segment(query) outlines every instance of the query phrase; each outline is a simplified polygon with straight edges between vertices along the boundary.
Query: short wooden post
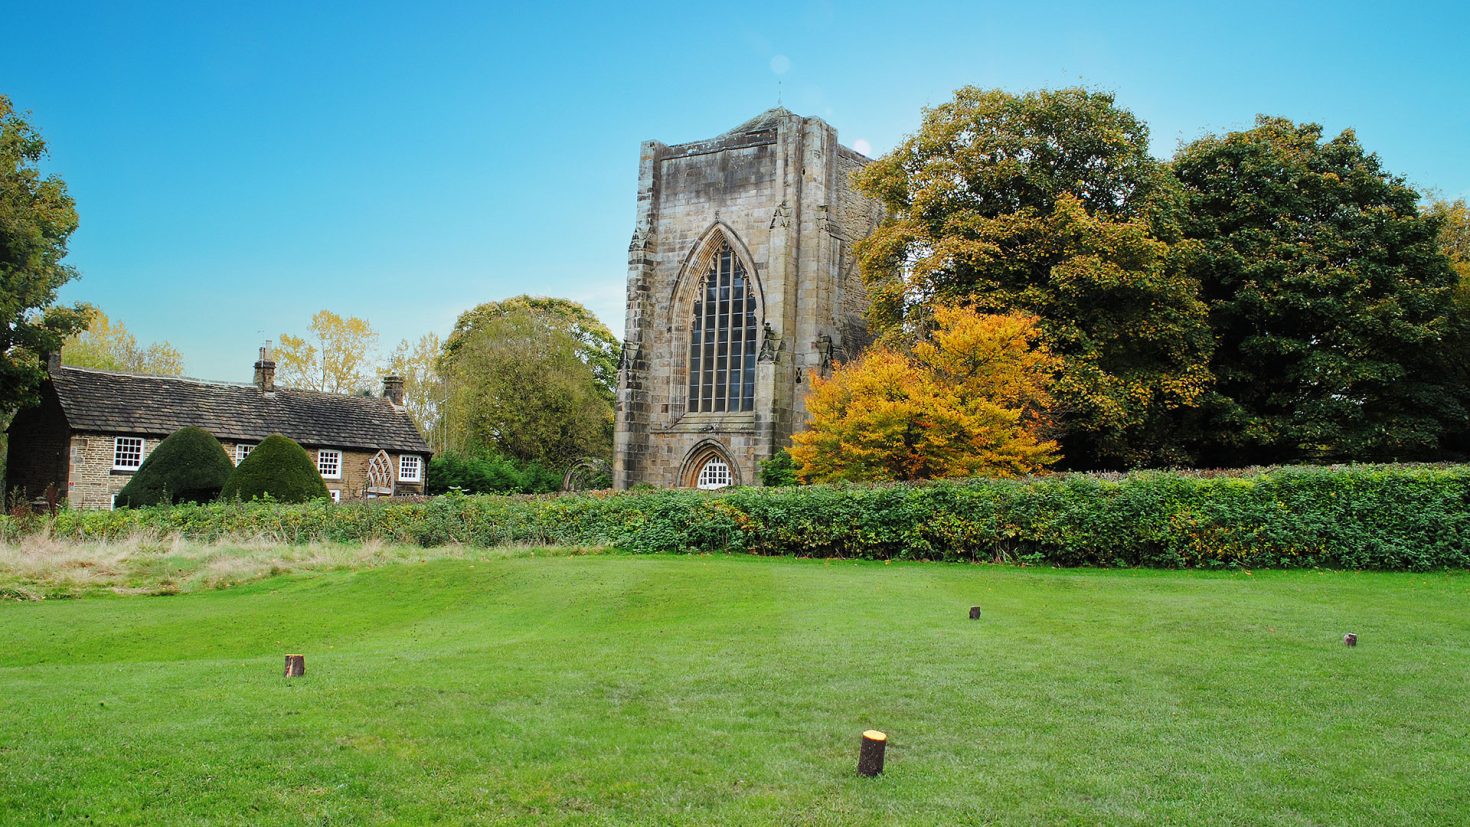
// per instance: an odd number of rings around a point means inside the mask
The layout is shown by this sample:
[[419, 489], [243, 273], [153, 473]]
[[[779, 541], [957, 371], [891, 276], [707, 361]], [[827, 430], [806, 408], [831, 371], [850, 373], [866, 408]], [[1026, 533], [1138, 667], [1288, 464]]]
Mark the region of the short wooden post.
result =
[[1354, 633], [1347, 633], [1344, 637], [1344, 645], [1351, 647], [1355, 647], [1357, 643], [1357, 635]]
[[285, 677], [289, 678], [303, 676], [305, 672], [305, 666], [304, 655], [300, 654], [287, 654], [285, 657]]
[[887, 734], [876, 730], [867, 730], [862, 735], [858, 768], [858, 774], [866, 776], [876, 776], [883, 771]]
[[969, 611], [969, 619], [974, 620], [978, 620], [981, 616], [981, 608], [977, 606], [972, 606]]

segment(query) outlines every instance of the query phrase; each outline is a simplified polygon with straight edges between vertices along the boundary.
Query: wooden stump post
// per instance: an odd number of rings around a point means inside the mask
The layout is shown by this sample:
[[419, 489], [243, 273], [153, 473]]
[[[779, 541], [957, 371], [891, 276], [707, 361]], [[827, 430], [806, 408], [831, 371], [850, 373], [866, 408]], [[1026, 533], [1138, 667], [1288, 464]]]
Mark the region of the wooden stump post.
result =
[[289, 678], [294, 677], [303, 676], [305, 672], [305, 666], [304, 655], [300, 654], [287, 654], [285, 657], [285, 677]]
[[974, 620], [978, 620], [981, 616], [981, 607], [975, 606], [970, 608], [969, 613], [969, 619]]
[[874, 730], [867, 730], [862, 735], [858, 768], [858, 774], [865, 776], [876, 776], [883, 771], [887, 735], [883, 732]]
[[1347, 633], [1344, 637], [1344, 645], [1351, 647], [1355, 647], [1357, 643], [1357, 635], [1354, 633]]

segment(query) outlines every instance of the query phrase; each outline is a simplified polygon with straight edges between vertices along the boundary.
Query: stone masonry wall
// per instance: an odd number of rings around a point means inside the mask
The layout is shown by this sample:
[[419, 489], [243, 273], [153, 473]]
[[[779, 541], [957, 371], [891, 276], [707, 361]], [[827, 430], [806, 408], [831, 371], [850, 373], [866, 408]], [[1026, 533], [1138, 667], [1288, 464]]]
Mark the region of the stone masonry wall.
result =
[[[68, 497], [71, 507], [82, 509], [104, 509], [112, 507], [112, 497], [126, 485], [135, 471], [113, 470], [114, 436], [133, 436], [128, 434], [78, 434], [71, 436], [67, 472], [69, 483]], [[342, 449], [342, 479], [323, 479], [329, 491], [338, 491], [342, 500], [366, 497], [368, 467], [376, 451]], [[427, 459], [421, 465], [421, 481], [417, 483], [397, 481], [400, 454], [389, 453], [388, 457], [394, 481], [395, 494], [404, 496], [422, 494], [424, 489], [422, 479], [427, 470]], [[148, 456], [160, 441], [160, 436], [144, 437], [144, 459]], [[222, 441], [226, 454], [234, 463], [236, 442]], [[315, 463], [317, 448], [307, 447], [308, 453]]]
[[[808, 371], [830, 368], [826, 354], [841, 356], [847, 343], [859, 348], [867, 341], [861, 313], [867, 305], [852, 257], [852, 244], [877, 222], [877, 207], [853, 191], [847, 177], [867, 160], [838, 144], [836, 132], [824, 122], [777, 109], [763, 114], [743, 128], [707, 141], [671, 146], [647, 141], [641, 152], [637, 221], [629, 253], [627, 328], [619, 385], [613, 484], [621, 489], [643, 482], [665, 487], [692, 484], [693, 462], [715, 451], [729, 459], [736, 483], [757, 483], [759, 462], [789, 444], [789, 435], [803, 423]], [[742, 261], [758, 295], [757, 328], [771, 327], [775, 356], [757, 363], [754, 411], [717, 413], [687, 412], [688, 346], [692, 305], [711, 252], [727, 241]]]
[[45, 384], [39, 405], [18, 412], [10, 425], [4, 489], [0, 494], [0, 502], [17, 495], [31, 502], [42, 498], [48, 485], [54, 485], [61, 496], [65, 496], [69, 432], [64, 414], [54, 391]]

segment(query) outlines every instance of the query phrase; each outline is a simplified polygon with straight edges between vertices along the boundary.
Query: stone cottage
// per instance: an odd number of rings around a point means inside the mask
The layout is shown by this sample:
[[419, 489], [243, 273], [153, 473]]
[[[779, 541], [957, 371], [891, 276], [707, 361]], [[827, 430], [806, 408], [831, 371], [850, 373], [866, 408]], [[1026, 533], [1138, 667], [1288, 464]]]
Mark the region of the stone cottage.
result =
[[430, 450], [403, 406], [403, 382], [397, 377], [385, 377], [382, 397], [360, 397], [275, 387], [275, 364], [262, 347], [253, 384], [209, 382], [194, 379], [130, 374], [62, 366], [53, 356], [39, 404], [19, 412], [9, 427], [9, 453], [5, 483], [7, 495], [19, 490], [29, 499], [39, 498], [51, 484], [76, 508], [111, 508], [114, 497], [160, 441], [184, 426], [199, 426], [219, 439], [236, 465], [265, 437], [278, 432], [300, 443], [312, 457], [334, 500], [423, 493]]
[[713, 139], [672, 146], [650, 140], [641, 147], [636, 227], [629, 250], [625, 338], [616, 409], [614, 487], [624, 488], [641, 483], [708, 488], [757, 482], [758, 463], [789, 444], [790, 435], [804, 423], [809, 372], [826, 373], [834, 361], [852, 357], [868, 342], [863, 316], [868, 301], [854, 261], [853, 244], [871, 232], [881, 218], [881, 207], [854, 190], [849, 177], [869, 160], [838, 142], [836, 130], [825, 122], [776, 107]]

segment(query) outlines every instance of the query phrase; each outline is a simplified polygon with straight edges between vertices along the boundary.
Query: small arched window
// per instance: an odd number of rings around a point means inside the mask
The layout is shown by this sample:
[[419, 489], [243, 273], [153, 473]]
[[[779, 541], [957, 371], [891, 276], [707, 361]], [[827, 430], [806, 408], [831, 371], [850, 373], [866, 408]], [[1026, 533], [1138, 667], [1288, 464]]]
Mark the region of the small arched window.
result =
[[689, 352], [688, 408], [690, 412], [752, 411], [757, 357], [756, 298], [743, 263], [726, 242], [712, 260], [693, 305]]
[[700, 469], [697, 476], [696, 483], [697, 488], [707, 490], [717, 489], [729, 486], [732, 481], [730, 467], [724, 459], [716, 456], [708, 459]]

